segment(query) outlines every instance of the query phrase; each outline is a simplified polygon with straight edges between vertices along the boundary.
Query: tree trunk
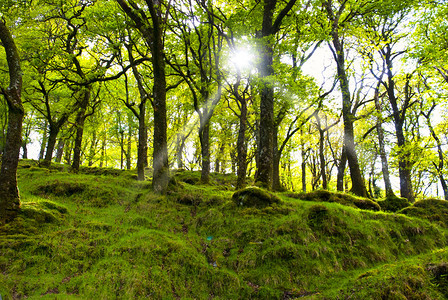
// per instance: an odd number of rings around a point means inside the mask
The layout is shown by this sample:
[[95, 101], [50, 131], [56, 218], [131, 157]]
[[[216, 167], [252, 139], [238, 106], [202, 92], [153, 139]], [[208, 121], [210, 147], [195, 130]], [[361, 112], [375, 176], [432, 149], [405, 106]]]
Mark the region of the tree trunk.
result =
[[151, 49], [154, 75], [154, 85], [153, 89], [154, 95], [154, 138], [153, 167], [153, 190], [157, 193], [165, 193], [168, 187], [169, 177], [168, 151], [167, 146], [167, 120], [166, 116], [167, 112], [166, 105], [166, 82], [165, 65], [162, 22], [163, 22], [159, 4], [155, 7], [150, 6], [150, 10], [153, 24], [153, 44]]
[[355, 118], [351, 111], [351, 106], [352, 106], [350, 93], [348, 80], [345, 67], [345, 62], [344, 51], [337, 35], [333, 35], [333, 43], [337, 54], [337, 71], [339, 79], [342, 96], [342, 110], [344, 129], [344, 145], [346, 152], [346, 156], [350, 171], [350, 175], [352, 183], [351, 191], [356, 195], [363, 197], [368, 197], [364, 180], [361, 173], [357, 155], [356, 152], [354, 138], [354, 130], [353, 125]]
[[41, 164], [44, 166], [49, 167], [51, 163], [53, 156], [54, 149], [56, 144], [57, 136], [59, 132], [60, 128], [54, 124], [50, 123], [48, 137], [47, 145], [45, 155], [45, 157]]
[[378, 114], [381, 116], [377, 118], [376, 128], [378, 139], [379, 154], [380, 156], [383, 176], [385, 187], [385, 193], [386, 197], [391, 197], [395, 196], [392, 188], [389, 171], [386, 151], [385, 149], [384, 134], [382, 126], [382, 117], [381, 119], [382, 108], [381, 104], [379, 100], [379, 86], [376, 87], [374, 98], [375, 102], [375, 106]]
[[73, 141], [71, 139], [66, 142], [67, 145], [65, 147], [66, 150], [65, 151], [64, 160], [67, 165], [71, 165], [71, 157]]
[[137, 168], [138, 180], [141, 181], [145, 180], [145, 162], [147, 159], [147, 137], [146, 112], [146, 97], [142, 97], [139, 107], [139, 119], [138, 117], [139, 125], [138, 131], [139, 133], [138, 138], [137, 161]]
[[0, 39], [5, 49], [9, 71], [9, 85], [6, 90], [2, 88], [1, 92], [4, 96], [8, 105], [8, 127], [6, 137], [6, 142], [2, 158], [0, 173], [0, 224], [4, 224], [12, 220], [16, 217], [20, 207], [20, 202], [19, 193], [17, 185], [17, 170], [19, 159], [20, 149], [22, 142], [22, 124], [24, 115], [24, 111], [21, 98], [22, 82], [22, 74], [19, 55], [16, 46], [9, 30], [5, 23], [4, 19], [0, 19]]
[[246, 141], [247, 119], [247, 103], [244, 98], [240, 98], [241, 109], [239, 119], [239, 128], [237, 140], [237, 181], [236, 188], [239, 189], [243, 188], [246, 184], [247, 160], [247, 146]]
[[289, 0], [274, 21], [274, 14], [277, 4], [277, 0], [264, 0], [262, 26], [260, 33], [258, 35], [260, 59], [258, 66], [259, 76], [261, 85], [260, 98], [260, 104], [259, 133], [257, 169], [255, 181], [264, 187], [270, 189], [272, 188], [273, 178], [274, 149], [273, 145], [274, 133], [274, 89], [271, 76], [274, 75], [273, 64], [273, 47], [274, 43], [272, 40], [274, 36], [279, 30], [283, 19], [293, 7], [297, 0]]
[[45, 152], [45, 148], [47, 144], [47, 132], [48, 122], [49, 121], [45, 120], [44, 125], [42, 139], [39, 155], [38, 160], [42, 160], [44, 158]]
[[272, 168], [273, 166], [272, 179], [272, 188], [274, 191], [278, 191], [282, 190], [282, 186], [280, 180], [280, 160], [281, 154], [278, 148], [278, 127], [274, 126], [273, 131], [273, 163]]
[[340, 161], [337, 170], [338, 170], [337, 175], [337, 191], [344, 191], [344, 180], [346, 165], [347, 161], [347, 157], [345, 147], [344, 145], [342, 151]]
[[326, 163], [324, 153], [324, 137], [325, 139], [324, 132], [325, 134], [324, 130], [319, 129], [319, 153], [320, 165], [322, 181], [322, 188], [326, 190], [327, 189], [328, 189], [327, 179], [326, 172]]
[[346, 155], [349, 167], [352, 184], [352, 188], [351, 191], [356, 195], [364, 197], [367, 197], [367, 191], [364, 180], [362, 176], [355, 148], [354, 133], [354, 124], [355, 117], [351, 111], [352, 103], [349, 87], [349, 83], [347, 75], [347, 71], [345, 65], [345, 53], [342, 42], [339, 35], [339, 21], [341, 11], [338, 11], [337, 14], [333, 11], [332, 2], [327, 0], [324, 5], [331, 22], [331, 34], [333, 46], [334, 56], [337, 66], [337, 71], [342, 97], [342, 112], [344, 128], [344, 146], [346, 151]]
[[[27, 145], [26, 141], [23, 141], [22, 144], [22, 158], [24, 159], [28, 159], [28, 152]], [[1, 154], [1, 150], [0, 152]]]
[[301, 138], [301, 159], [302, 157], [301, 166], [301, 175], [302, 191], [305, 193], [307, 189], [306, 186], [306, 168], [307, 152], [305, 149], [305, 145], [303, 139], [303, 131], [301, 128], [300, 132]]
[[398, 106], [398, 100], [395, 94], [395, 82], [393, 78], [392, 65], [392, 60], [393, 60], [390, 46], [387, 46], [385, 54], [385, 60], [386, 64], [388, 81], [386, 87], [388, 98], [392, 108], [398, 148], [399, 148], [398, 153], [400, 185], [400, 196], [406, 198], [411, 202], [415, 201], [412, 188], [411, 173], [411, 164], [409, 160], [409, 155], [403, 152], [407, 143], [405, 138], [403, 129], [406, 110], [410, 99], [405, 98], [401, 111]]
[[55, 161], [58, 163], [61, 163], [64, 151], [65, 143], [66, 142], [65, 139], [61, 138], [60, 138], [56, 147], [57, 149]]
[[273, 140], [274, 118], [274, 92], [272, 84], [268, 78], [273, 75], [273, 50], [271, 45], [265, 41], [266, 44], [262, 45], [261, 54], [261, 62], [259, 67], [259, 71], [262, 82], [260, 104], [260, 113], [258, 153], [257, 178], [254, 180], [259, 183], [264, 187], [270, 189], [272, 188], [273, 170]]
[[90, 146], [88, 160], [88, 165], [89, 167], [93, 166], [94, 162], [94, 158], [96, 153], [97, 140], [97, 136], [96, 131], [95, 129], [93, 132], [91, 141]]
[[204, 185], [209, 183], [210, 165], [210, 156], [209, 137], [210, 127], [209, 120], [204, 121], [199, 131], [199, 136], [201, 147], [202, 164], [201, 175], [201, 181]]
[[437, 146], [438, 156], [439, 161], [437, 165], [434, 161], [433, 163], [436, 169], [444, 194], [444, 199], [448, 201], [448, 187], [447, 182], [444, 177], [443, 171], [444, 167], [444, 153], [442, 148], [442, 144], [439, 138], [433, 128], [430, 119], [430, 114], [435, 105], [434, 105], [430, 112], [427, 114], [422, 113], [426, 119], [427, 120], [427, 124], [431, 135], [435, 141]]
[[107, 166], [106, 149], [106, 135], [105, 133], [102, 140], [101, 151], [99, 167], [102, 168], [104, 164], [105, 159], [106, 161], [106, 166]]
[[79, 169], [81, 161], [82, 142], [83, 138], [84, 128], [85, 121], [87, 117], [86, 112], [90, 99], [90, 94], [91, 92], [90, 87], [86, 87], [83, 93], [82, 98], [77, 116], [75, 122], [76, 130], [75, 141], [74, 145], [73, 154], [72, 171], [76, 173]]
[[177, 168], [179, 169], [183, 169], [183, 162], [182, 155], [184, 146], [183, 137], [182, 139], [183, 134], [181, 133], [177, 133], [176, 138], [176, 156]]
[[128, 132], [127, 141], [126, 160], [126, 169], [129, 170], [131, 169], [131, 160], [132, 142], [132, 137], [133, 133], [132, 131], [132, 127], [130, 124], [131, 119], [129, 116]]
[[222, 142], [219, 147], [219, 149], [216, 157], [215, 166], [215, 173], [220, 173], [220, 172], [224, 173], [225, 169], [225, 163], [223, 160], [225, 152], [225, 142]]

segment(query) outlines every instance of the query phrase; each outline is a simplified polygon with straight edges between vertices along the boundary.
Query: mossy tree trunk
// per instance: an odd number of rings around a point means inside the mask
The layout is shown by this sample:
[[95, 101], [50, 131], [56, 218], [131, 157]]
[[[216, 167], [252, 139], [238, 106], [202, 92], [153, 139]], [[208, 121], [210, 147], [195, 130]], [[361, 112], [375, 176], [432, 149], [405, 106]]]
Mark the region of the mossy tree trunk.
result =
[[289, 0], [275, 19], [274, 15], [277, 5], [277, 0], [263, 0], [263, 13], [262, 28], [258, 35], [259, 49], [260, 56], [258, 68], [261, 83], [260, 98], [260, 105], [258, 154], [256, 178], [256, 182], [269, 189], [272, 189], [273, 179], [274, 149], [274, 88], [271, 77], [274, 75], [273, 63], [274, 53], [273, 37], [279, 30], [284, 18], [291, 11], [297, 0]]
[[20, 148], [22, 144], [22, 124], [24, 115], [24, 111], [21, 98], [22, 86], [22, 73], [20, 65], [20, 60], [17, 48], [4, 19], [0, 19], [0, 39], [5, 50], [9, 71], [9, 77], [10, 81], [7, 89], [1, 88], [1, 93], [5, 97], [8, 107], [8, 127], [6, 135], [6, 142], [2, 158], [0, 173], [0, 224], [8, 222], [14, 219], [19, 211], [20, 205], [19, 191], [17, 185], [17, 170], [19, 158]]

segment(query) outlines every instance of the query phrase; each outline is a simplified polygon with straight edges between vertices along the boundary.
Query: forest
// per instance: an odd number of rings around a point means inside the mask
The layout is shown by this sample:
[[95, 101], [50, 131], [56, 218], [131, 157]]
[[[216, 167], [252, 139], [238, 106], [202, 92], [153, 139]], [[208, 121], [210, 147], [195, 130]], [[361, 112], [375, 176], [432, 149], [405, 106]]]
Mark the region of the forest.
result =
[[[129, 298], [241, 298], [286, 299], [300, 297], [331, 299], [435, 299], [448, 296], [446, 234], [448, 211], [447, 101], [448, 77], [448, 6], [446, 1], [347, 0], [2, 0], [0, 4], [0, 132], [0, 299], [32, 297]], [[402, 275], [401, 286], [384, 283]], [[124, 272], [100, 273], [116, 266]], [[151, 268], [149, 276], [140, 268]]]

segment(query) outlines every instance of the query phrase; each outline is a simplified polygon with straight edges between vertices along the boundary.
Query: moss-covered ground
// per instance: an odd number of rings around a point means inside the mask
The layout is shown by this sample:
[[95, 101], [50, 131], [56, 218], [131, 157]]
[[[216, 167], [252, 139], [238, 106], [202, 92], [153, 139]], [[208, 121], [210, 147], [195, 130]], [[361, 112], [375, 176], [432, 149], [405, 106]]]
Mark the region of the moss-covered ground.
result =
[[[270, 194], [254, 187], [234, 195], [235, 177], [213, 174], [209, 185], [200, 185], [199, 173], [184, 171], [171, 172], [174, 176], [167, 195], [156, 195], [151, 192], [150, 182], [136, 182], [135, 172], [106, 169], [84, 169], [78, 174], [68, 173], [66, 167], [40, 168], [32, 161], [22, 161], [19, 170], [19, 184], [23, 209], [15, 221], [0, 228], [0, 294], [3, 299], [189, 299], [443, 299], [448, 296], [448, 253], [444, 204], [436, 201], [417, 204], [397, 213], [378, 211], [380, 206], [366, 199], [355, 199], [348, 195], [317, 192], [311, 195]], [[263, 204], [257, 204], [257, 196]]]

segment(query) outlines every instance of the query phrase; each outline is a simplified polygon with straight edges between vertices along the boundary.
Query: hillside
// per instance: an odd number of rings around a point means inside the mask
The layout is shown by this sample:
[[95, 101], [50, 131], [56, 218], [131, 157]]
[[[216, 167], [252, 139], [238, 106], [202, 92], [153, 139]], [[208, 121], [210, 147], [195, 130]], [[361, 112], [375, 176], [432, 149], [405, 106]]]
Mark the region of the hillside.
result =
[[62, 164], [48, 169], [38, 167], [34, 161], [22, 161], [19, 170], [19, 186], [22, 198], [22, 210], [15, 222], [0, 228], [0, 294], [3, 299], [131, 299], [135, 298], [166, 299], [250, 299], [442, 299], [448, 296], [448, 253], [444, 215], [448, 210], [444, 201], [433, 200], [405, 208], [399, 213], [378, 211], [378, 203], [344, 194], [317, 192], [305, 195], [285, 193], [271, 195], [259, 189], [252, 188], [234, 195], [234, 177], [212, 174], [212, 184], [205, 186], [199, 184], [199, 173], [178, 170], [170, 185], [170, 192], [163, 197], [150, 192], [150, 182], [137, 182], [135, 172], [109, 169], [82, 169], [79, 174], [70, 174]]

